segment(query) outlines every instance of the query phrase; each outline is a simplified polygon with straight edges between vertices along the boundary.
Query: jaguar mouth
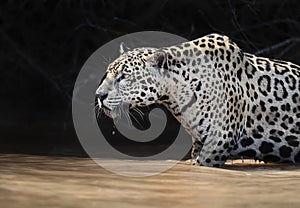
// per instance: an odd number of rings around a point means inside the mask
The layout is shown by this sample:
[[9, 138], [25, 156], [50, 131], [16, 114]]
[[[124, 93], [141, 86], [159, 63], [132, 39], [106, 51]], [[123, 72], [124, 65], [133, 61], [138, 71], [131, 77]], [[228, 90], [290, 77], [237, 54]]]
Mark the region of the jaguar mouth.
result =
[[121, 112], [122, 103], [123, 103], [121, 98], [104, 98], [106, 99], [97, 98], [98, 110], [102, 112], [107, 116], [114, 119], [115, 118], [119, 117]]
[[103, 101], [103, 106], [106, 107], [111, 110], [118, 107], [119, 106], [121, 106], [122, 102], [122, 98], [116, 97], [118, 98], [107, 98], [104, 100]]
[[111, 109], [102, 104], [102, 107], [100, 108], [98, 108], [98, 113], [99, 113], [108, 117], [114, 119], [120, 116], [119, 115], [117, 108], [115, 108]]
[[107, 110], [111, 110], [118, 106], [120, 106], [122, 102], [122, 98], [116, 97], [118, 98], [110, 98], [104, 97], [106, 98], [96, 97], [98, 105], [100, 109], [102, 108]]

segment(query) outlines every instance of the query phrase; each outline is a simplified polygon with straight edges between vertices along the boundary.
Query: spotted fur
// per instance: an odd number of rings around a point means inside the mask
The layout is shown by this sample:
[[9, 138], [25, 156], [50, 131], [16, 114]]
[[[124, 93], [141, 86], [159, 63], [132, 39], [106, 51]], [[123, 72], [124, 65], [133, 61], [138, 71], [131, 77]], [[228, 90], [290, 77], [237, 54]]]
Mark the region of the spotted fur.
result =
[[216, 34], [211, 34], [204, 37], [177, 45], [163, 48], [138, 48], [124, 53], [117, 59], [109, 65], [106, 75], [96, 93], [99, 103], [108, 115], [117, 117], [116, 108], [126, 102], [130, 107], [148, 105], [154, 103], [160, 103], [166, 106], [193, 138], [193, 157], [197, 165], [221, 167], [229, 157], [245, 157], [257, 159], [267, 162], [287, 162], [300, 163], [300, 68], [295, 64], [288, 62], [259, 57], [244, 52], [234, 43], [228, 37]]

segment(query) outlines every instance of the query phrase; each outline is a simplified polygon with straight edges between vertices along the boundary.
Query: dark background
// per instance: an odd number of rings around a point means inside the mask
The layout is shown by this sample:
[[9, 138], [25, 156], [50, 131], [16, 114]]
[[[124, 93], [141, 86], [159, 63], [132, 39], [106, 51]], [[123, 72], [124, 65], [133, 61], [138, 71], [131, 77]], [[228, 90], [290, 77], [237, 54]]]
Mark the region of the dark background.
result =
[[92, 53], [102, 45], [115, 38], [129, 33], [150, 30], [167, 32], [179, 35], [190, 40], [214, 32], [228, 35], [245, 51], [268, 57], [288, 60], [300, 65], [300, 5], [297, 0], [259, 0], [225, 1], [215, 0], [205, 1], [187, 0], [183, 1], [161, 0], [154, 1], [110, 0], [85, 0], [77, 1], [66, 0], [56, 1], [26, 0], [22, 1], [2, 0], [0, 4], [0, 125], [1, 132], [0, 139], [0, 153], [27, 153], [38, 154], [85, 155], [75, 134], [72, 121], [71, 108], [72, 92], [76, 77], [83, 64]]

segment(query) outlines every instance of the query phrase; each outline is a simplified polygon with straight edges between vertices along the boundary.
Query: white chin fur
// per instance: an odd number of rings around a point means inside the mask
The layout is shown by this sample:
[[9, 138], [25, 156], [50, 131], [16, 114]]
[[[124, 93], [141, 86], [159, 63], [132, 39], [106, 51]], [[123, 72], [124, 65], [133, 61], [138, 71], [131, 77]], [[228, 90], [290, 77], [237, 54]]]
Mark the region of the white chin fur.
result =
[[118, 117], [118, 114], [114, 111], [113, 110], [110, 114], [110, 116], [113, 120], [114, 119]]

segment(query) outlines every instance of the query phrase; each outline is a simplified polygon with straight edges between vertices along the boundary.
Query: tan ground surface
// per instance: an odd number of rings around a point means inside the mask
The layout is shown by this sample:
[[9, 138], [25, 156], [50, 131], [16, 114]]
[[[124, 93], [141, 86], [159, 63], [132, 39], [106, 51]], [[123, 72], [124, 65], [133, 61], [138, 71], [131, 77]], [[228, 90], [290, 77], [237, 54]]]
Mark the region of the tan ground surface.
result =
[[[268, 165], [256, 163], [252, 161], [242, 161], [229, 162], [225, 169], [221, 169], [191, 166], [188, 162], [181, 162], [164, 173], [149, 177], [126, 177], [111, 173], [100, 167], [92, 159], [54, 157], [19, 155], [0, 155], [0, 208], [62, 207], [83, 207], [87, 208], [94, 207], [112, 208], [117, 207], [131, 208], [170, 207], [174, 208], [179, 207], [241, 207], [245, 208], [252, 207], [272, 208], [277, 207], [300, 207], [300, 166], [290, 165]], [[161, 164], [167, 161], [156, 161]], [[121, 162], [111, 160], [115, 163]]]

